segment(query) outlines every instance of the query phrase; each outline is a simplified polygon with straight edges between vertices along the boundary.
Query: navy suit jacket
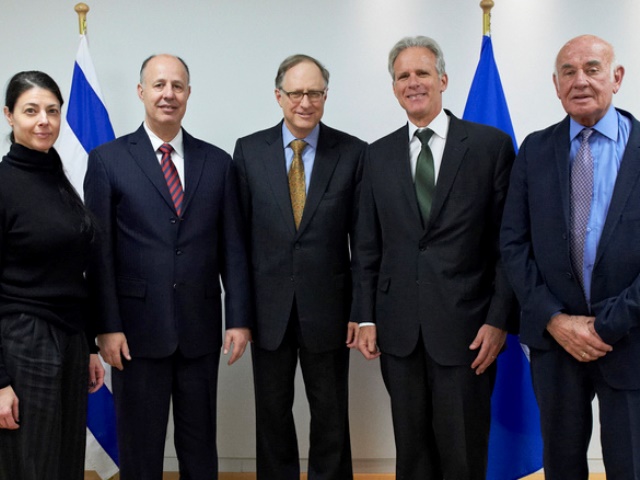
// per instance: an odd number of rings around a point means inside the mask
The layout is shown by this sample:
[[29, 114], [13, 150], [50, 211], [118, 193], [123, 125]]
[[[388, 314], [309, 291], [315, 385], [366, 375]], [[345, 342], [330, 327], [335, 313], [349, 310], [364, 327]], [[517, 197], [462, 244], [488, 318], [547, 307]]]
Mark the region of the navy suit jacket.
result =
[[237, 164], [243, 212], [250, 237], [250, 253], [255, 303], [256, 325], [254, 340], [262, 349], [275, 350], [284, 338], [295, 298], [302, 337], [306, 347], [313, 352], [321, 352], [344, 347], [352, 303], [352, 268], [357, 260], [350, 257], [350, 240], [353, 241], [362, 172], [362, 165], [366, 144], [359, 139], [321, 124], [313, 170], [300, 226], [296, 232], [289, 192], [282, 135], [282, 122], [274, 127], [237, 140], [233, 161]]
[[640, 123], [628, 113], [618, 110], [632, 120], [632, 129], [620, 167], [605, 223], [597, 249], [591, 284], [591, 305], [587, 305], [580, 284], [570, 262], [570, 209], [569, 118], [542, 131], [529, 135], [522, 144], [513, 170], [501, 234], [501, 246], [507, 271], [522, 307], [521, 342], [538, 349], [561, 348], [545, 329], [552, 315], [560, 311], [575, 315], [595, 315], [595, 329], [605, 342], [613, 346], [613, 351], [597, 361], [605, 380], [614, 388], [640, 388], [640, 375], [636, 372], [640, 361], [640, 256]]
[[102, 250], [93, 262], [89, 277], [98, 301], [100, 328], [98, 333], [124, 332], [133, 357], [160, 358], [171, 355], [179, 345], [184, 356], [195, 357], [219, 350], [222, 340], [221, 276], [225, 290], [226, 328], [250, 326], [248, 266], [237, 191], [237, 180], [230, 156], [218, 148], [199, 140], [184, 132], [185, 192], [181, 217], [177, 216], [159, 162], [146, 132], [142, 125], [137, 131], [96, 148], [90, 154], [84, 186], [86, 204], [96, 217], [104, 239]]
[[511, 167], [515, 155], [511, 138], [495, 128], [460, 120], [447, 111], [450, 123], [430, 217], [426, 225], [422, 224], [410, 167], [408, 125], [371, 144], [366, 162], [362, 191], [357, 251], [362, 268], [362, 322], [376, 322], [378, 343], [382, 352], [403, 357], [414, 351], [421, 331], [427, 353], [441, 365], [469, 365], [478, 354], [468, 348], [483, 323], [507, 330], [514, 319], [514, 296], [503, 272], [498, 245], [499, 230]]

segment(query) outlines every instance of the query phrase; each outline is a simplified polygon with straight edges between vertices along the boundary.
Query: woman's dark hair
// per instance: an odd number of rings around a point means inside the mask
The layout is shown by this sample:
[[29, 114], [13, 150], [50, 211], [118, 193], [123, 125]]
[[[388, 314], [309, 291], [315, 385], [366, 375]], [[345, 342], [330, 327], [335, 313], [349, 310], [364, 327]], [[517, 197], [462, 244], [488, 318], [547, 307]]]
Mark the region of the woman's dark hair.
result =
[[[27, 91], [33, 88], [40, 88], [50, 92], [58, 99], [61, 108], [64, 102], [60, 89], [55, 81], [46, 73], [39, 71], [24, 71], [16, 74], [11, 78], [6, 89], [5, 105], [12, 114], [16, 104], [20, 96]], [[82, 220], [81, 230], [90, 234], [93, 238], [95, 231], [92, 215], [84, 205], [77, 192], [68, 179], [64, 171], [63, 165], [56, 151], [51, 156], [56, 159], [56, 168], [58, 188], [63, 199], [69, 206], [81, 216]], [[11, 143], [15, 143], [15, 138], [13, 132], [10, 135]]]

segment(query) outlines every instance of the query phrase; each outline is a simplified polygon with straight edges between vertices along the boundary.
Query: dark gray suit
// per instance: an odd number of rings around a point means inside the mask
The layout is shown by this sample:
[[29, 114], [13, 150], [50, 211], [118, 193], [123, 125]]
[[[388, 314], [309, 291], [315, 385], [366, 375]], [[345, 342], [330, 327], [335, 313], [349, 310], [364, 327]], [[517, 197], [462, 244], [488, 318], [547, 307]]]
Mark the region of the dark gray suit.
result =
[[139, 480], [161, 476], [169, 399], [173, 396], [176, 443], [182, 472], [192, 478], [209, 479], [218, 474], [215, 438], [217, 368], [222, 338], [221, 277], [225, 288], [225, 328], [250, 327], [248, 266], [243, 234], [235, 173], [230, 155], [183, 132], [186, 188], [181, 217], [177, 215], [157, 157], [142, 125], [136, 132], [101, 146], [91, 152], [84, 186], [86, 203], [97, 219], [105, 238], [103, 252], [94, 260], [91, 279], [100, 302], [100, 333], [124, 332], [133, 358], [122, 371], [113, 372], [122, 478]]
[[352, 303], [352, 271], [354, 262], [349, 254], [356, 218], [365, 142], [321, 124], [311, 181], [300, 226], [296, 232], [289, 193], [281, 124], [238, 140], [234, 154], [239, 174], [242, 208], [248, 229], [256, 319], [253, 353], [257, 411], [258, 479], [299, 479], [298, 450], [292, 411], [295, 366], [299, 356], [312, 415], [309, 479], [347, 479], [352, 477], [348, 425], [348, 351], [345, 344]]
[[361, 284], [363, 312], [361, 322], [375, 322], [384, 380], [391, 397], [397, 452], [397, 476], [404, 479], [485, 478], [490, 414], [490, 398], [495, 372], [494, 365], [476, 379], [470, 366], [477, 355], [469, 346], [484, 323], [506, 330], [513, 311], [514, 297], [502, 269], [498, 246], [498, 234], [514, 151], [510, 137], [497, 129], [460, 120], [447, 112], [450, 123], [430, 217], [423, 228], [410, 167], [408, 129], [407, 125], [372, 144], [365, 165], [360, 214], [357, 251], [362, 268]]

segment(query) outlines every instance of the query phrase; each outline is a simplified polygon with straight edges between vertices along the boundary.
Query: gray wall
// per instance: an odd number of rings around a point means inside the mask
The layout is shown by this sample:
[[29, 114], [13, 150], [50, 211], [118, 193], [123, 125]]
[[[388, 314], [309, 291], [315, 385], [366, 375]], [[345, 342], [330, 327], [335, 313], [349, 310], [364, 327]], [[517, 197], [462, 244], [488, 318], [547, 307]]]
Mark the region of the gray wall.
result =
[[[232, 152], [236, 138], [277, 123], [282, 115], [273, 97], [273, 80], [278, 63], [289, 54], [300, 52], [319, 57], [332, 73], [324, 121], [371, 142], [401, 125], [406, 120], [393, 95], [385, 61], [389, 48], [403, 35], [425, 34], [436, 38], [444, 49], [450, 81], [444, 100], [445, 106], [461, 117], [479, 54], [482, 33], [479, 0], [322, 0], [318, 1], [254, 0], [94, 0], [88, 17], [90, 49], [116, 134], [122, 135], [138, 127], [144, 114], [135, 90], [140, 62], [151, 53], [177, 53], [187, 61], [192, 71], [192, 94], [184, 124], [191, 133]], [[527, 133], [558, 121], [564, 116], [550, 79], [556, 52], [569, 38], [584, 33], [598, 34], [616, 45], [618, 60], [628, 68], [621, 92], [614, 98], [616, 105], [639, 114], [640, 57], [637, 53], [640, 42], [640, 2], [629, 0], [598, 1], [592, 0], [497, 0], [492, 17], [494, 50], [519, 144]], [[4, 85], [12, 74], [23, 69], [40, 69], [52, 74], [68, 97], [72, 67], [78, 45], [77, 17], [73, 9], [76, 0], [0, 0], [0, 84]], [[353, 453], [358, 470], [390, 470], [394, 449], [387, 396], [380, 378], [378, 361], [367, 363], [354, 351], [351, 372], [351, 412]], [[248, 355], [233, 367], [221, 366], [219, 397], [219, 450], [223, 470], [252, 469], [255, 443], [253, 437], [254, 421], [250, 363]], [[299, 434], [303, 456], [308, 446], [308, 416], [300, 378], [295, 410], [300, 423]], [[1, 151], [6, 151], [7, 123], [0, 122]], [[597, 470], [601, 455], [596, 436], [591, 456]], [[168, 467], [176, 466], [169, 448]]]

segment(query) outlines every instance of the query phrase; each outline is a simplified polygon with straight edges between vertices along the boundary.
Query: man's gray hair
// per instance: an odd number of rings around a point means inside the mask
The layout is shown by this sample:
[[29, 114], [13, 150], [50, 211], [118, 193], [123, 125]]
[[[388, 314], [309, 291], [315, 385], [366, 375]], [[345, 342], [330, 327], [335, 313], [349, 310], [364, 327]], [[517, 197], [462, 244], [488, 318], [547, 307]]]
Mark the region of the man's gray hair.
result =
[[302, 54], [294, 54], [283, 60], [278, 69], [275, 79], [275, 85], [276, 89], [281, 89], [283, 80], [285, 75], [288, 70], [303, 62], [310, 62], [316, 65], [320, 70], [325, 84], [325, 88], [328, 87], [330, 74], [323, 64], [316, 59], [310, 56]]
[[424, 36], [415, 36], [411, 37], [406, 37], [397, 42], [391, 50], [389, 54], [388, 66], [389, 72], [395, 83], [394, 64], [397, 58], [402, 51], [408, 48], [415, 47], [420, 47], [429, 49], [436, 56], [436, 68], [438, 75], [440, 78], [446, 73], [444, 56], [442, 50], [437, 42], [432, 38]]

